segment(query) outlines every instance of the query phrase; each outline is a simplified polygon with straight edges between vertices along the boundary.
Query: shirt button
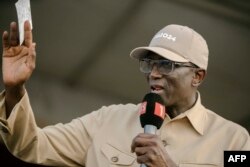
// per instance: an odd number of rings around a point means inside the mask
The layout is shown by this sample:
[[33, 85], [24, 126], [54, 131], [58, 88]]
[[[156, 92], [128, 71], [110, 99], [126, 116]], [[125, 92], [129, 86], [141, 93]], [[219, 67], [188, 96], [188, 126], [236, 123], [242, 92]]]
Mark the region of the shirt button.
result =
[[165, 148], [167, 146], [167, 142], [164, 140], [162, 140], [162, 142]]
[[115, 156], [111, 158], [111, 161], [114, 162], [118, 162], [118, 160], [119, 160], [117, 156]]

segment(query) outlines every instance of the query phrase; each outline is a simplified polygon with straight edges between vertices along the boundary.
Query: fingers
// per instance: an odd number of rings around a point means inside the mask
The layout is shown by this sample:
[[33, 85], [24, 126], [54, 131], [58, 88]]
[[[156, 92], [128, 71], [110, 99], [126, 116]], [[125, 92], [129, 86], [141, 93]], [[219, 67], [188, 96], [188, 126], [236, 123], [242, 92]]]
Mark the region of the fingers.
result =
[[18, 31], [16, 22], [12, 22], [10, 25], [10, 45], [13, 46], [17, 46], [19, 41], [18, 38]]
[[[11, 46], [17, 46], [19, 42], [18, 30], [17, 23], [15, 22], [11, 22], [10, 27], [10, 36], [6, 30], [3, 34], [2, 38], [3, 44], [3, 48], [7, 48]], [[30, 23], [27, 19], [24, 24], [24, 45], [28, 47], [30, 47], [31, 46], [33, 42], [33, 37]], [[9, 35], [10, 37], [10, 42], [9, 39]]]
[[36, 58], [36, 50], [35, 52], [36, 43], [34, 43], [30, 46], [29, 51], [29, 55], [27, 59], [26, 63], [29, 67], [29, 68], [33, 70], [34, 68], [35, 70]]
[[9, 40], [8, 39], [9, 35], [7, 31], [4, 31], [2, 38], [3, 49], [8, 49], [9, 47]]
[[9, 39], [9, 35], [7, 31], [4, 31], [2, 39], [3, 43], [3, 48], [5, 49], [10, 47], [11, 46], [17, 46], [18, 44], [18, 33], [17, 26], [16, 22], [11, 22], [10, 27], [10, 42]]
[[28, 47], [30, 47], [32, 45], [33, 41], [33, 35], [32, 34], [30, 22], [27, 20], [26, 20], [24, 24], [24, 45]]
[[135, 151], [135, 152], [137, 156], [137, 162], [140, 164], [146, 164], [148, 166], [153, 166], [151, 165], [156, 163], [155, 162], [159, 160], [160, 159], [158, 159], [160, 155], [158, 149], [155, 147], [137, 147]]
[[156, 135], [142, 133], [140, 134], [139, 134], [133, 139], [131, 147], [131, 152], [135, 152], [135, 148], [138, 147], [142, 147], [152, 145], [156, 145], [154, 144], [155, 140], [151, 140], [157, 137], [156, 136]]
[[151, 165], [154, 164], [159, 164], [160, 162], [159, 160], [161, 159], [162, 160], [163, 158], [161, 154], [161, 153], [165, 151], [165, 149], [160, 139], [157, 135], [141, 133], [142, 134], [139, 134], [133, 139], [131, 147], [131, 151], [135, 153], [137, 157], [137, 162], [141, 164], [145, 164], [148, 166], [161, 166], [159, 165]]
[[152, 166], [151, 162], [146, 155], [140, 155], [142, 156], [137, 156], [137, 163], [141, 164], [145, 164], [144, 165], [143, 167], [147, 166], [145, 167], [151, 167]]
[[157, 161], [157, 157], [155, 156], [153, 155], [155, 154], [146, 153], [145, 154], [137, 155], [137, 162], [140, 164], [144, 164], [148, 167], [153, 165], [151, 164], [153, 164], [156, 159]]

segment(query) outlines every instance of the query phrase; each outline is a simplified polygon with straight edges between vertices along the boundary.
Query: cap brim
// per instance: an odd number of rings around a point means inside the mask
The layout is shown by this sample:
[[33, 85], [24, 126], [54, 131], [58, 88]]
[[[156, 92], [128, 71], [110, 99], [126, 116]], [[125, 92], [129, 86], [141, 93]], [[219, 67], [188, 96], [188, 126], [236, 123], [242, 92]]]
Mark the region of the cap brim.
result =
[[179, 62], [189, 62], [189, 61], [178, 54], [175, 53], [169, 50], [163, 48], [157, 47], [139, 47], [134, 49], [133, 49], [130, 54], [131, 57], [137, 59], [139, 59], [146, 55], [149, 51], [153, 52], [159, 55], [160, 56], [161, 56], [172, 61]]

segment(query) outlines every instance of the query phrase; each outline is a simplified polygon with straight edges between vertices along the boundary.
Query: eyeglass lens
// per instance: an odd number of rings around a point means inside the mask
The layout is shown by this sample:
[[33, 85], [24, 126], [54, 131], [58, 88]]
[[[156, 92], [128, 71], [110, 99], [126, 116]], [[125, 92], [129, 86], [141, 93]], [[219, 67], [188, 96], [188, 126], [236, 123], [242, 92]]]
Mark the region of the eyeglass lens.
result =
[[141, 60], [140, 61], [140, 71], [144, 73], [150, 73], [152, 70], [155, 64], [156, 66], [158, 71], [163, 74], [167, 74], [171, 72], [173, 68], [173, 63], [171, 61], [165, 60], [153, 60], [147, 59], [143, 59]]

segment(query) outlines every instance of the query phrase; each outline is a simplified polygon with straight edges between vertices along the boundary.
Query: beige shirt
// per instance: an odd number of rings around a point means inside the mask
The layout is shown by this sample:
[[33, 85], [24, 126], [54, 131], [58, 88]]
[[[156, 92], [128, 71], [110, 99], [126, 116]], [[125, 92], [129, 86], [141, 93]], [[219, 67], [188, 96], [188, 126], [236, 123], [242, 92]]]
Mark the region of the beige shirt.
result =
[[[136, 155], [131, 152], [131, 142], [136, 135], [143, 132], [139, 120], [139, 111], [140, 104], [136, 105], [133, 104], [104, 106], [98, 110], [79, 118], [72, 120], [72, 122], [65, 124], [59, 124], [41, 129], [37, 127], [29, 101], [27, 92], [19, 103], [15, 106], [9, 118], [6, 121], [4, 101], [4, 92], [0, 96], [0, 134], [11, 153], [23, 160], [34, 163], [56, 166], [75, 166], [98, 167], [115, 167], [124, 166], [137, 167], [141, 166], [136, 161]], [[196, 167], [223, 166], [223, 150], [250, 150], [250, 141], [248, 132], [242, 127], [217, 115], [213, 112], [207, 109], [200, 103], [200, 95], [195, 105], [189, 110], [175, 118], [171, 120], [167, 115], [161, 128], [157, 133], [165, 145], [166, 150], [177, 164], [181, 167]]]

